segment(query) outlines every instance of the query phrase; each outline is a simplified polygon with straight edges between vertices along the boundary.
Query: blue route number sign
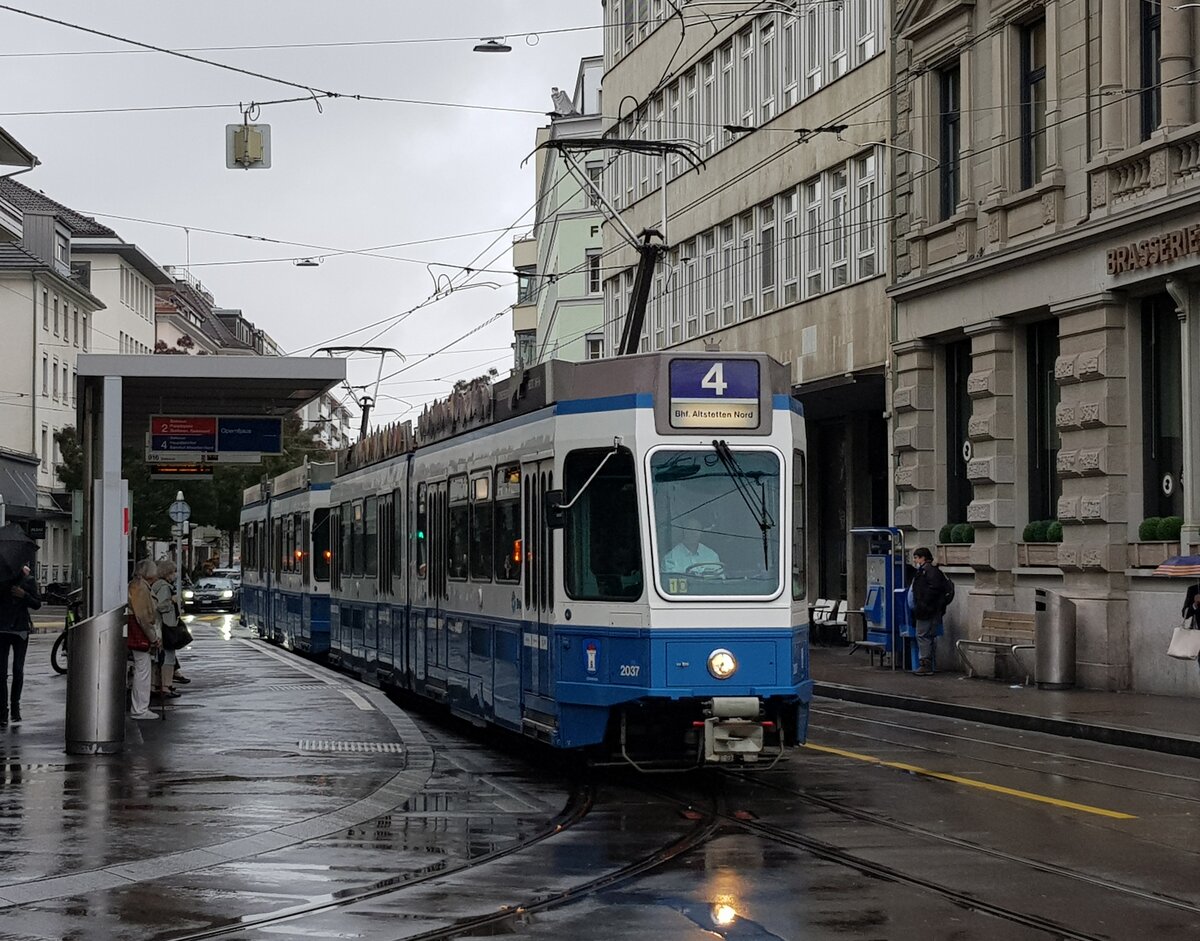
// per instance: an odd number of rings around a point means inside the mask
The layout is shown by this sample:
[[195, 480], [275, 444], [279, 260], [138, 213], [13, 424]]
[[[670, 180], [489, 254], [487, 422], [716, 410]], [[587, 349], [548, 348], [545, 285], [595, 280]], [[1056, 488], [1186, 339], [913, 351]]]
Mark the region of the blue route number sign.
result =
[[677, 428], [753, 429], [760, 426], [760, 384], [759, 363], [754, 360], [704, 359], [677, 359], [670, 363], [670, 426]]

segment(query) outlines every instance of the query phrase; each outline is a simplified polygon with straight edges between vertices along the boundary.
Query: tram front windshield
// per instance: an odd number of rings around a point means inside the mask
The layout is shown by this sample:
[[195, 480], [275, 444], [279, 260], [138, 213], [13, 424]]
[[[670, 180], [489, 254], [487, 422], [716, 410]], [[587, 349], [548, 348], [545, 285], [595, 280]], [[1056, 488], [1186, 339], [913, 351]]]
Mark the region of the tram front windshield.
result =
[[780, 458], [772, 451], [729, 448], [722, 441], [707, 449], [661, 450], [651, 456], [651, 481], [654, 513], [656, 568], [662, 594], [673, 597], [722, 596], [776, 596], [780, 587], [781, 508], [780, 503]]

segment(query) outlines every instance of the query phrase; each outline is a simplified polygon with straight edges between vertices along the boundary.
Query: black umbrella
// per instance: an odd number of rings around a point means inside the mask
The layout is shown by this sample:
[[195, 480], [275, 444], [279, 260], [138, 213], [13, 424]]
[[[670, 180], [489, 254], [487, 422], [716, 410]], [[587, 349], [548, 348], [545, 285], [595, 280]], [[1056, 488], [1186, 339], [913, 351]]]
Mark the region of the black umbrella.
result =
[[31, 565], [38, 548], [37, 543], [28, 537], [22, 528], [13, 523], [0, 527], [0, 583], [14, 582], [22, 577], [22, 566]]

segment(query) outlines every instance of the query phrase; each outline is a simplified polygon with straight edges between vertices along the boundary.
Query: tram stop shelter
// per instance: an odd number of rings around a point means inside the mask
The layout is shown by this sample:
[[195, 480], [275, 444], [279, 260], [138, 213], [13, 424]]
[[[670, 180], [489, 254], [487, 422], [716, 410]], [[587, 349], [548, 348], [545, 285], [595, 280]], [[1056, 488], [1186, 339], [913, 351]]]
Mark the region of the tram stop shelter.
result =
[[122, 453], [125, 448], [144, 448], [152, 416], [242, 416], [284, 417], [346, 380], [346, 361], [334, 358], [304, 358], [233, 355], [190, 356], [85, 354], [78, 356], [77, 425], [84, 464], [84, 599], [89, 619], [77, 627], [79, 643], [72, 642], [67, 701], [67, 751], [75, 754], [120, 752], [124, 741], [124, 608], [128, 581], [128, 486], [122, 479]]

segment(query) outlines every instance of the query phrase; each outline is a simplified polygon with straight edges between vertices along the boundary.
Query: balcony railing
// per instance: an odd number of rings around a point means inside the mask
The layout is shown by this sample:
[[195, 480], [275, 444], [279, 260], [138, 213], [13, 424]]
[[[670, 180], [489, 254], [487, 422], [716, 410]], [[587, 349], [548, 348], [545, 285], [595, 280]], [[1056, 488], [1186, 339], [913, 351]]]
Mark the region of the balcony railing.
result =
[[1089, 172], [1092, 184], [1092, 209], [1102, 213], [1118, 211], [1147, 199], [1155, 199], [1200, 186], [1200, 125], [1194, 125], [1142, 144], [1130, 152], [1115, 155], [1092, 166]]

